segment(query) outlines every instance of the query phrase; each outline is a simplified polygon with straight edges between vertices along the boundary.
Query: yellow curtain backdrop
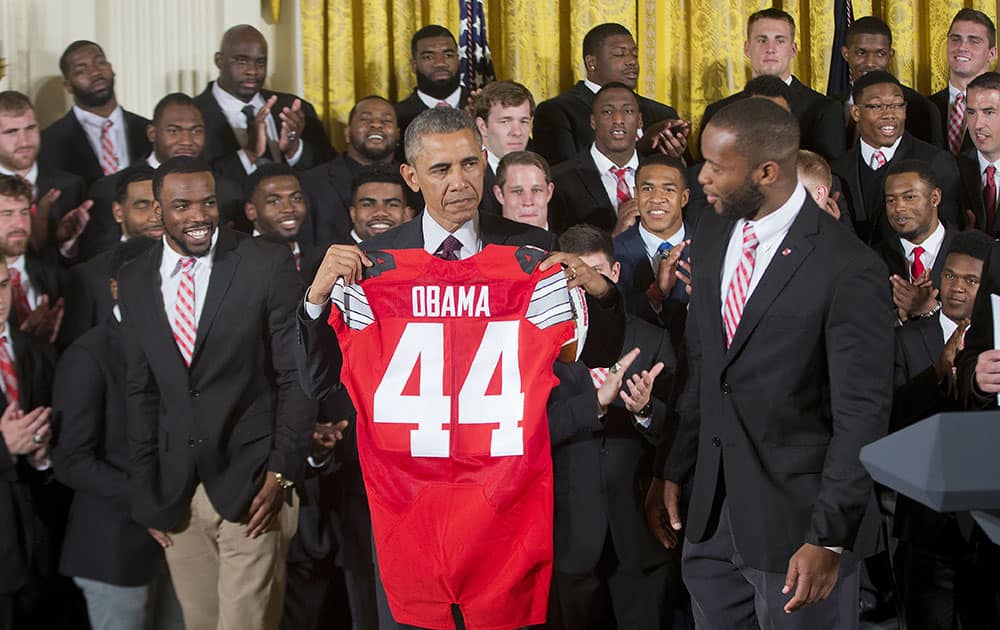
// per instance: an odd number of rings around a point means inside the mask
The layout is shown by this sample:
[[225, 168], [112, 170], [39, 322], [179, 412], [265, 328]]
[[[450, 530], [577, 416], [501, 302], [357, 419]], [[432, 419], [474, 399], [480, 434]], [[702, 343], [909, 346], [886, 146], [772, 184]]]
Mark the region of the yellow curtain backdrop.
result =
[[[796, 20], [799, 50], [792, 71], [805, 83], [825, 94], [834, 32], [834, 0], [603, 0], [599, 2], [560, 0], [484, 0], [488, 39], [498, 77], [524, 82], [538, 101], [557, 95], [583, 76], [581, 49], [583, 36], [594, 25], [609, 21], [620, 22], [634, 32], [641, 51], [640, 93], [671, 105], [697, 125], [706, 104], [738, 91], [749, 77], [749, 67], [743, 54], [746, 16], [762, 8], [775, 5], [789, 12]], [[343, 127], [350, 109], [359, 97], [377, 93], [394, 100], [404, 98], [414, 87], [409, 48], [411, 35], [424, 24], [440, 23], [458, 34], [459, 9], [457, 0], [300, 0], [305, 97], [317, 107], [336, 145], [343, 147]], [[854, 16], [877, 15], [892, 27], [896, 52], [895, 72], [901, 80], [924, 94], [943, 88], [948, 77], [944, 43], [951, 19], [962, 6], [979, 9], [996, 21], [996, 0], [854, 0]]]

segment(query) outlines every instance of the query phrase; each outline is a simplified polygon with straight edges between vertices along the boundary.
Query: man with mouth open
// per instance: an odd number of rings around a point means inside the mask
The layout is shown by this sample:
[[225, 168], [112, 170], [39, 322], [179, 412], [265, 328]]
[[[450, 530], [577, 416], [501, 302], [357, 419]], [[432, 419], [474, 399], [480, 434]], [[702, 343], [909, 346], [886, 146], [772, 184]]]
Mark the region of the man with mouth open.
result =
[[956, 156], [964, 198], [960, 207], [966, 210], [969, 224], [995, 237], [1000, 233], [1000, 221], [997, 221], [998, 179], [1000, 167], [1000, 73], [988, 72], [979, 76], [968, 84], [966, 117], [969, 133], [975, 149], [971, 156], [964, 153]]
[[868, 73], [855, 81], [852, 88], [853, 102], [851, 114], [857, 125], [859, 138], [848, 152], [831, 163], [831, 169], [841, 182], [841, 210], [847, 212], [857, 234], [865, 242], [874, 245], [893, 237], [895, 231], [891, 229], [885, 216], [884, 185], [888, 166], [911, 158], [929, 162], [942, 192], [937, 214], [945, 225], [964, 226], [965, 217], [958, 209], [958, 170], [953, 156], [943, 150], [915, 138], [905, 130], [906, 104], [902, 89], [897, 79], [887, 72], [877, 70]]
[[163, 546], [188, 630], [212, 630], [222, 627], [275, 630], [281, 612], [286, 548], [296, 526], [297, 504], [291, 487], [302, 478], [316, 412], [299, 388], [292, 350], [295, 344], [294, 315], [303, 287], [289, 247], [219, 227], [213, 174], [205, 161], [177, 156], [160, 165], [153, 178], [154, 212], [163, 222], [162, 242], [120, 271], [119, 296], [127, 361], [127, 406], [133, 489], [132, 515]]

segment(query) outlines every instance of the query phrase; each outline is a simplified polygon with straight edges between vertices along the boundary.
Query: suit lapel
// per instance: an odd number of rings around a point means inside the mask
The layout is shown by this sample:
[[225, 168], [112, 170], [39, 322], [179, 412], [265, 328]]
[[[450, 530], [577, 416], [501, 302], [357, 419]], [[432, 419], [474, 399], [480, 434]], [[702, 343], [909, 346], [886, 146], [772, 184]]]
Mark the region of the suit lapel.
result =
[[[611, 208], [610, 218], [612, 227], [617, 219], [611, 206], [611, 201], [603, 184], [602, 175], [598, 170], [589, 150], [580, 154], [578, 166], [578, 175], [584, 188], [592, 199], [594, 208], [601, 208], [606, 207]], [[581, 209], [586, 213], [590, 209]]]
[[[706, 261], [708, 269], [718, 270], [718, 273], [709, 273], [707, 278], [697, 272], [701, 265], [694, 266], [692, 270], [697, 276], [695, 284], [704, 283], [708, 290], [702, 303], [706, 305], [708, 312], [699, 315], [707, 324], [707, 330], [701, 330], [702, 345], [718, 344], [714, 347], [724, 347], [725, 339], [721, 312], [722, 308], [722, 276], [727, 248], [736, 222], [734, 220], [722, 218], [709, 208], [699, 224], [699, 233], [704, 236], [695, 242], [698, 248], [694, 253], [696, 260]], [[701, 296], [701, 291], [693, 292], [693, 296]], [[713, 231], [714, 225], [718, 221], [718, 229]], [[714, 238], [707, 236], [714, 231]]]
[[935, 316], [925, 324], [919, 327], [920, 332], [927, 351], [927, 356], [936, 358], [940, 355], [944, 348], [945, 342], [943, 336], [943, 332], [939, 324], [938, 316]]
[[162, 285], [160, 273], [164, 245], [162, 241], [154, 246], [149, 253], [135, 264], [144, 264], [146, 268], [142, 272], [141, 277], [153, 279], [153, 281], [141, 283], [140, 290], [142, 298], [139, 302], [144, 312], [140, 313], [141, 320], [147, 325], [153, 327], [153, 333], [149, 338], [151, 343], [158, 346], [155, 355], [164, 357], [171, 356], [175, 358], [174, 362], [181, 370], [186, 370], [182, 357], [174, 339], [169, 319], [172, 314], [167, 314], [162, 292]]
[[767, 311], [800, 266], [814, 248], [809, 236], [818, 232], [818, 209], [807, 199], [782, 242], [778, 244], [765, 272], [744, 306], [743, 314], [725, 358], [726, 365], [733, 360]]
[[218, 311], [229, 288], [240, 261], [240, 256], [235, 250], [235, 238], [229, 230], [218, 228], [220, 232], [216, 245], [208, 287], [201, 315], [198, 322], [196, 339], [192, 357], [193, 364], [203, 345]]

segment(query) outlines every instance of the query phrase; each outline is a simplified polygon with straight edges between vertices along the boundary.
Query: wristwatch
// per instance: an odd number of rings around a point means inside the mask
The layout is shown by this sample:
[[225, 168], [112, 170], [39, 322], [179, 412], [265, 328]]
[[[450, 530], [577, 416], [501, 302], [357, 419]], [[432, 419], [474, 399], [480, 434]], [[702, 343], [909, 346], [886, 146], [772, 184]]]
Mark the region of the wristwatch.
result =
[[273, 472], [274, 477], [282, 489], [288, 489], [294, 486], [294, 482], [293, 481], [285, 477], [279, 472]]

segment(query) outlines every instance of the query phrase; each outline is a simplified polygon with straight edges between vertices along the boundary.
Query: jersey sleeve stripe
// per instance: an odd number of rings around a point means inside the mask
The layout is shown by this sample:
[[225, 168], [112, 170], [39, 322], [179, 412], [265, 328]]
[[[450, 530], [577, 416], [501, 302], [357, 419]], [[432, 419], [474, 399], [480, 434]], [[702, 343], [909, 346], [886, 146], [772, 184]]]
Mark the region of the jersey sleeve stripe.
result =
[[567, 290], [564, 288], [560, 291], [552, 292], [545, 296], [531, 299], [526, 314], [529, 319], [541, 313], [547, 312], [557, 306], [570, 304], [570, 298]]
[[536, 285], [531, 298], [533, 298], [540, 293], [547, 293], [554, 289], [561, 287], [565, 288], [567, 284], [567, 280], [564, 273], [556, 273], [539, 281]]
[[541, 330], [563, 322], [573, 320], [573, 312], [568, 302], [557, 305], [547, 311], [534, 315], [525, 318]]
[[330, 298], [334, 305], [339, 309], [343, 320], [351, 329], [361, 330], [374, 323], [374, 316], [363, 290], [358, 284], [345, 287], [342, 278], [333, 287]]

